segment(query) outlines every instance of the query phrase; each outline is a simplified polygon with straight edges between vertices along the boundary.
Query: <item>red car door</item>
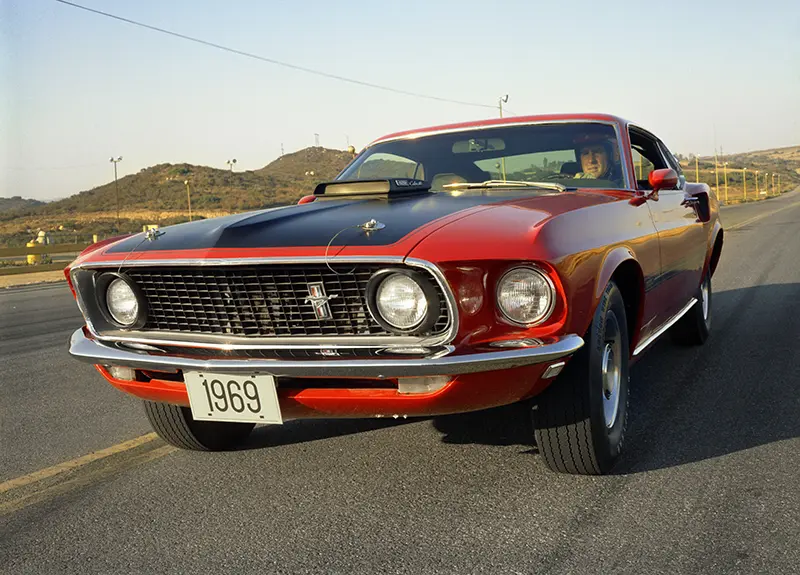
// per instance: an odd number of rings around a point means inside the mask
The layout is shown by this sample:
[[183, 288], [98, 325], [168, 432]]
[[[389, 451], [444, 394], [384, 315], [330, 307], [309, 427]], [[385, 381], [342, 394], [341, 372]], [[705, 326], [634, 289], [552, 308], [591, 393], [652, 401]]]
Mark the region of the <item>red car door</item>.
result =
[[658, 234], [661, 265], [661, 271], [650, 287], [659, 304], [655, 325], [663, 324], [684, 308], [695, 293], [700, 283], [706, 253], [707, 241], [704, 228], [693, 205], [686, 202], [685, 179], [680, 172], [680, 167], [663, 144], [646, 132], [631, 128], [630, 134], [635, 167], [637, 175], [637, 188], [647, 192], [650, 187], [646, 177], [654, 169], [673, 168], [679, 175], [679, 183], [675, 189], [661, 190], [647, 201]]

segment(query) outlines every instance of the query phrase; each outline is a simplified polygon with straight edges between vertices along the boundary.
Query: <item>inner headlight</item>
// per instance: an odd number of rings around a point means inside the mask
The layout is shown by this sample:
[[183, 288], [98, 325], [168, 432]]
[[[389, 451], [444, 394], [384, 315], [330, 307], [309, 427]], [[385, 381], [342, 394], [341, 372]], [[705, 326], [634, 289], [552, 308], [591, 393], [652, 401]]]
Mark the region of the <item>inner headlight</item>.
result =
[[105, 306], [112, 319], [121, 326], [128, 327], [132, 326], [139, 320], [140, 316], [139, 300], [131, 284], [124, 279], [118, 277], [108, 282], [105, 292]]
[[377, 289], [375, 297], [376, 308], [382, 319], [395, 328], [402, 330], [410, 330], [418, 326], [425, 320], [428, 309], [428, 303], [425, 292], [420, 284], [408, 275], [398, 274], [392, 274], [382, 281]]
[[497, 292], [497, 300], [498, 306], [503, 315], [512, 322], [519, 325], [529, 326], [540, 323], [547, 319], [552, 312], [555, 304], [555, 289], [551, 280], [542, 272], [535, 268], [514, 268], [503, 276], [498, 283]]

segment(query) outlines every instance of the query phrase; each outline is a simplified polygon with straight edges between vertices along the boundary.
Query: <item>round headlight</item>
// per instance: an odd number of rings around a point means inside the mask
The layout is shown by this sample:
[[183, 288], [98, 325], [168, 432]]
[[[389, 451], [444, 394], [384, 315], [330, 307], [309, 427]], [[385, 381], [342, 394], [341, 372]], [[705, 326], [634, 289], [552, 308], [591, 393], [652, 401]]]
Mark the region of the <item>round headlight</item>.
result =
[[402, 330], [410, 330], [418, 326], [425, 320], [428, 309], [428, 302], [422, 286], [410, 276], [394, 273], [383, 280], [377, 288], [375, 296], [375, 304], [378, 312], [384, 321], [396, 328]]
[[131, 286], [124, 279], [118, 278], [109, 283], [106, 292], [106, 304], [108, 311], [113, 319], [122, 326], [130, 326], [137, 322], [139, 315], [139, 304], [138, 299]]
[[497, 301], [499, 309], [507, 319], [516, 324], [527, 326], [540, 323], [549, 317], [555, 305], [555, 291], [552, 281], [542, 272], [532, 268], [516, 268], [506, 273], [499, 281], [497, 291]]

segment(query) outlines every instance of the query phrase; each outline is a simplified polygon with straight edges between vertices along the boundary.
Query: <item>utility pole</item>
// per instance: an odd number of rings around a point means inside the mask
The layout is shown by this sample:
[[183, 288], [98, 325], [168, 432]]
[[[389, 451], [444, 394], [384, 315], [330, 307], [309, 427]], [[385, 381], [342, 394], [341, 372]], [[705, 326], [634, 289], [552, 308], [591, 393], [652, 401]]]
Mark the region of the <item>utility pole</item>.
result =
[[746, 203], [747, 199], [746, 178], [746, 172], [747, 168], [746, 167], [742, 169], [743, 178], [744, 194], [744, 200]]
[[230, 172], [232, 173], [234, 165], [235, 165], [237, 161], [234, 157], [234, 159], [227, 160], [226, 163], [229, 167], [230, 168]]
[[119, 231], [119, 195], [118, 191], [117, 168], [117, 163], [123, 160], [122, 156], [116, 157], [118, 158], [111, 157], [109, 161], [114, 164], [114, 178], [115, 184], [116, 206], [116, 223], [117, 231]]
[[717, 150], [715, 146], [714, 157], [715, 170], [714, 168], [716, 186], [715, 187], [715, 191], [718, 195], [719, 193], [719, 185], [718, 168], [719, 166], [718, 161]]
[[[503, 118], [503, 103], [508, 101], [508, 94], [505, 94], [498, 99], [499, 110], [499, 114], [500, 118]], [[502, 179], [505, 181], [507, 177], [506, 172], [505, 157], [501, 157], [501, 165]]]
[[758, 182], [758, 178], [759, 170], [755, 170], [755, 192], [756, 200], [758, 200], [759, 192]]
[[281, 143], [281, 158], [284, 154], [284, 145], [285, 144]]
[[725, 193], [725, 201], [727, 205], [728, 199], [728, 187], [727, 172], [727, 168], [728, 162], [723, 162], [724, 177]]
[[319, 135], [318, 133], [314, 133], [315, 139], [315, 147], [319, 147]]
[[698, 157], [699, 156], [695, 155], [695, 159], [696, 177], [696, 182], [700, 183], [699, 182], [699, 168]]
[[508, 94], [505, 95], [500, 97], [498, 101], [499, 107], [499, 114], [500, 118], [503, 118], [503, 103], [507, 103], [508, 99]]
[[192, 214], [191, 203], [190, 188], [189, 181], [188, 179], [183, 181], [186, 187], [188, 204], [189, 215], [190, 223], [192, 220]]

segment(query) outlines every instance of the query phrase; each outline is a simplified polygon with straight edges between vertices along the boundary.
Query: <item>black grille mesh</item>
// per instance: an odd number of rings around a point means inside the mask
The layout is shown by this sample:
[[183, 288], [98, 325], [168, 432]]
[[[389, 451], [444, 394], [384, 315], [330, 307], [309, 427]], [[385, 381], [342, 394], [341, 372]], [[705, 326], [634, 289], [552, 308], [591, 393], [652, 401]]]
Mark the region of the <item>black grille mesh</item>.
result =
[[[167, 331], [225, 335], [245, 337], [306, 337], [391, 335], [370, 316], [366, 303], [366, 286], [372, 274], [387, 266], [378, 264], [362, 264], [334, 267], [336, 274], [324, 264], [241, 266], [134, 267], [123, 270], [141, 289], [147, 301], [148, 319], [143, 331]], [[309, 294], [308, 283], [323, 282], [327, 295], [338, 295], [329, 302], [333, 318], [321, 320], [317, 318], [313, 306], [304, 301]], [[426, 270], [418, 270], [429, 276], [439, 295], [441, 304], [437, 321], [427, 336], [443, 333], [448, 327], [450, 320], [445, 298], [439, 286]]]

